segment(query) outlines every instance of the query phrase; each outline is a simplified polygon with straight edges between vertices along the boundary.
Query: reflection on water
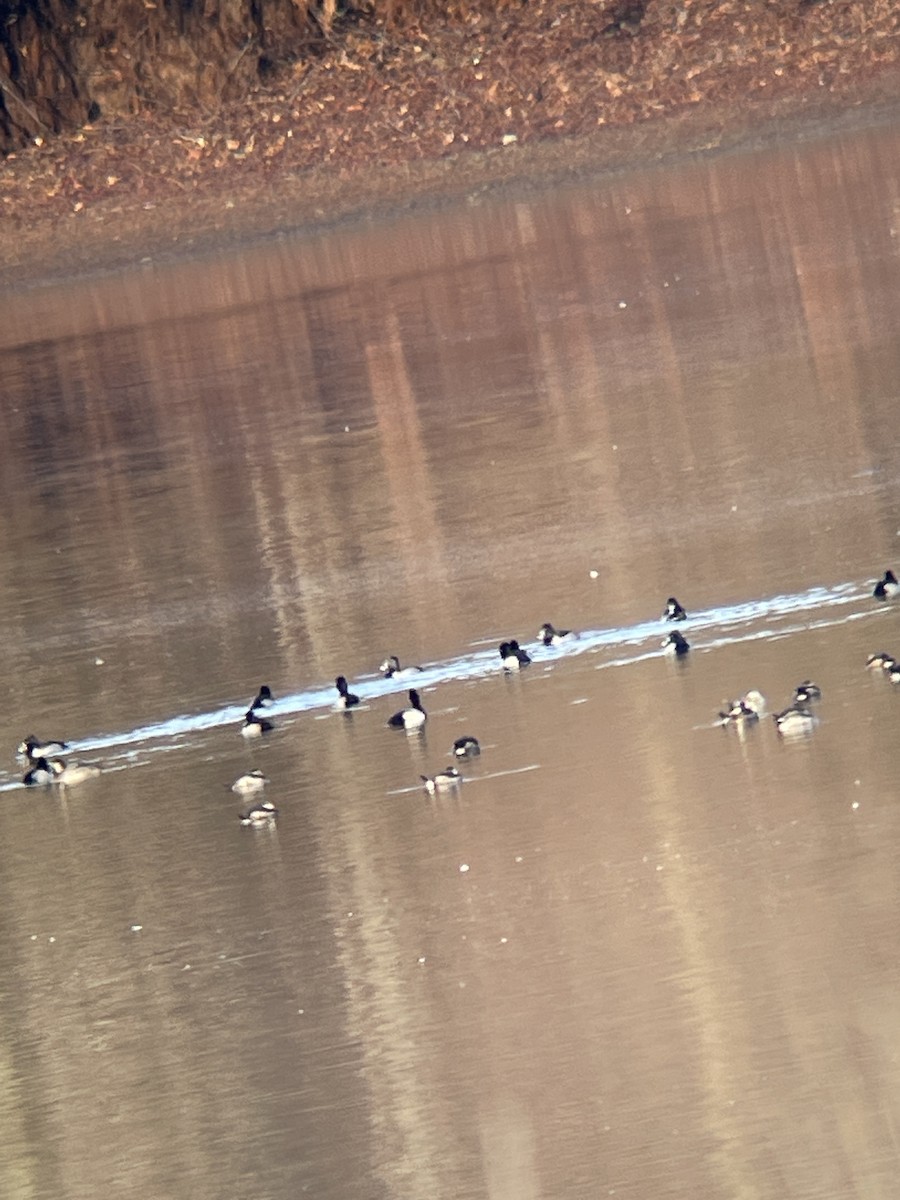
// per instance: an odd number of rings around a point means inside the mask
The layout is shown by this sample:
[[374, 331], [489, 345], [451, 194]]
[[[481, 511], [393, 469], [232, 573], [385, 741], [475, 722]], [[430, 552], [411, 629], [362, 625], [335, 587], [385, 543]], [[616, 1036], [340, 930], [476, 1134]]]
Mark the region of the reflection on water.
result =
[[[872, 649], [900, 650], [899, 608], [871, 600], [871, 582], [896, 559], [899, 410], [897, 135], [882, 130], [787, 151], [618, 178], [591, 187], [310, 240], [289, 239], [225, 258], [6, 297], [0, 327], [4, 689], [0, 784], [2, 1196], [68, 1199], [97, 1196], [444, 1197], [893, 1197], [898, 1170], [896, 861], [900, 831], [893, 786], [897, 688], [861, 669]], [[68, 792], [19, 789], [11, 749], [31, 728], [106, 758], [103, 776]], [[810, 675], [824, 688], [815, 735], [785, 742], [767, 719], [741, 736], [712, 724], [721, 700], [758, 686], [778, 709]], [[384, 729], [407, 686], [376, 677], [387, 653], [423, 665], [424, 734]], [[259, 764], [282, 815], [275, 830], [241, 830], [229, 781]], [[450, 743], [465, 732], [483, 741], [460, 790], [428, 800], [417, 781], [447, 764]], [[243, 708], [264, 680], [276, 691], [275, 732], [253, 747], [236, 735]], [[687, 662], [663, 659], [661, 607], [673, 591], [689, 609]], [[516, 678], [500, 671], [496, 644], [516, 635], [536, 661]], [[533, 647], [545, 619], [583, 631], [564, 649]], [[330, 711], [339, 672], [364, 699], [351, 715]]]

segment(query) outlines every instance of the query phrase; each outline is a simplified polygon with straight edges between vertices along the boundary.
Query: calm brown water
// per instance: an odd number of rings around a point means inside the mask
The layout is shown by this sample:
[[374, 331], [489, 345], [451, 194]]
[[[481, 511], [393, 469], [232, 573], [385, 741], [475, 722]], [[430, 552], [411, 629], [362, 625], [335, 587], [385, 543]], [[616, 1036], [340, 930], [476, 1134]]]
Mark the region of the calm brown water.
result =
[[[898, 689], [863, 668], [872, 650], [900, 650], [900, 607], [871, 600], [873, 579], [900, 560], [900, 133], [883, 130], [787, 151], [620, 178], [587, 188], [309, 240], [287, 239], [235, 256], [34, 292], [0, 300], [2, 715], [0, 793], [0, 1195], [11, 1200], [294, 1198], [389, 1200], [563, 1200], [600, 1197], [895, 1200], [900, 1173]], [[814, 735], [784, 742], [768, 719], [742, 737], [712, 724], [721, 701], [757, 686], [777, 709], [811, 676], [824, 690]], [[105, 772], [77, 789], [22, 789], [13, 747], [30, 730], [67, 739]], [[385, 729], [409, 686], [378, 678], [386, 654], [423, 665], [424, 735]], [[259, 765], [281, 817], [273, 830], [241, 829], [230, 780]], [[471, 731], [485, 746], [457, 794], [428, 800], [417, 779], [446, 765], [452, 739]], [[241, 715], [262, 681], [276, 692], [275, 731], [257, 745], [238, 737]], [[689, 608], [687, 662], [662, 656], [660, 611], [671, 593]], [[504, 678], [495, 647], [510, 636], [534, 651], [534, 665]], [[535, 631], [545, 619], [583, 632], [562, 649], [535, 648]], [[329, 711], [338, 672], [365, 698], [351, 716]]]

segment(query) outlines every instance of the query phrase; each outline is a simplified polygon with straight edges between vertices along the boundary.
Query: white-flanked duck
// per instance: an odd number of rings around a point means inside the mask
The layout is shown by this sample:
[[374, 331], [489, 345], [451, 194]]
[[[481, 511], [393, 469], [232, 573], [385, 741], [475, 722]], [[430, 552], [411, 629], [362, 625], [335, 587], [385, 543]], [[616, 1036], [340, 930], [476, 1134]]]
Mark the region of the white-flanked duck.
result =
[[573, 640], [577, 638], [577, 633], [571, 630], [557, 630], [550, 622], [545, 622], [538, 631], [537, 638], [546, 646], [550, 646], [557, 645], [565, 641]]
[[675, 597], [669, 597], [666, 602], [666, 606], [662, 616], [665, 621], [684, 621], [687, 617], [687, 612]]
[[774, 715], [773, 719], [779, 734], [789, 736], [808, 734], [814, 730], [818, 719], [809, 708], [801, 705], [792, 705], [780, 713]]
[[894, 666], [896, 661], [894, 657], [886, 652], [876, 652], [868, 656], [866, 663], [867, 669], [876, 670], [888, 670]]
[[231, 786], [231, 791], [240, 794], [250, 794], [262, 790], [269, 781], [269, 780], [260, 769], [255, 769], [238, 777]]
[[681, 657], [687, 654], [690, 650], [690, 645], [680, 632], [674, 630], [664, 639], [661, 645], [665, 653], [674, 656]]
[[255, 738], [260, 737], [264, 734], [272, 731], [274, 727], [273, 722], [260, 716], [254, 708], [250, 708], [245, 715], [244, 723], [241, 729], [241, 735], [247, 738]]
[[532, 660], [528, 654], [521, 648], [516, 640], [500, 643], [499, 652], [502, 665], [506, 670], [517, 671], [522, 667], [530, 664]]
[[65, 753], [69, 748], [68, 744], [58, 739], [43, 740], [38, 738], [33, 734], [29, 734], [17, 747], [17, 753], [31, 761], [35, 761], [40, 758], [48, 758]]
[[345, 676], [338, 676], [335, 680], [335, 686], [339, 694], [334, 706], [335, 709], [343, 710], [347, 710], [359, 704], [360, 700], [359, 696], [349, 692], [348, 684]]
[[402, 668], [398, 656], [392, 655], [385, 659], [380, 665], [379, 669], [383, 674], [385, 678], [391, 678], [400, 680], [412, 678], [423, 671], [422, 666], [411, 665]]
[[75, 786], [100, 775], [102, 768], [93, 764], [84, 764], [74, 761], [67, 763], [61, 759], [50, 759], [49, 765], [54, 777], [53, 783], [65, 787]]
[[888, 568], [880, 580], [876, 584], [873, 593], [874, 598], [883, 599], [893, 598], [900, 594], [900, 585], [893, 571]]
[[256, 697], [250, 706], [250, 710], [261, 708], [269, 707], [273, 705], [275, 701], [272, 691], [268, 685], [262, 685], [259, 690]]
[[752, 689], [736, 700], [726, 702], [719, 714], [720, 724], [749, 724], [757, 721], [764, 712], [766, 707], [765, 697], [758, 690]]
[[453, 767], [449, 767], [431, 777], [420, 775], [426, 791], [433, 795], [436, 791], [449, 790], [458, 786], [464, 781], [457, 768]]
[[811, 702], [820, 700], [822, 695], [820, 687], [811, 680], [805, 680], [798, 685], [795, 689], [792, 704], [794, 706], [806, 707]]
[[476, 757], [480, 755], [481, 749], [477, 738], [471, 735], [465, 735], [455, 739], [452, 749], [452, 753], [458, 758]]
[[410, 730], [421, 728], [427, 719], [427, 714], [421, 704], [419, 692], [412, 688], [409, 692], [410, 707], [399, 711], [390, 717], [387, 723], [388, 727], [403, 728]]
[[27, 786], [45, 785], [53, 782], [56, 777], [55, 773], [47, 759], [43, 757], [39, 757], [33, 761], [33, 764], [23, 778], [23, 783]]
[[246, 826], [262, 826], [269, 825], [277, 819], [278, 810], [271, 801], [262, 801], [258, 804], [253, 806], [239, 815], [240, 824]]

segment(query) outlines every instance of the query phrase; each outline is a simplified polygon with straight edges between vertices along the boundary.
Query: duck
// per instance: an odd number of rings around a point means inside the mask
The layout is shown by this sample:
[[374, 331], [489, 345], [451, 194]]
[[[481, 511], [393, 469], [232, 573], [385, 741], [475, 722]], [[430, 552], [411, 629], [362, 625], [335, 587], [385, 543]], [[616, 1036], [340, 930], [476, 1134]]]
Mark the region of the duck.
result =
[[682, 657], [690, 651], [690, 645], [680, 632], [673, 630], [661, 644], [666, 654]]
[[266, 733], [271, 732], [274, 727], [272, 722], [259, 716], [255, 709], [250, 708], [245, 715], [244, 723], [241, 729], [241, 735], [247, 738], [252, 738], [259, 737]]
[[269, 781], [269, 780], [260, 769], [255, 769], [240, 776], [230, 785], [231, 791], [240, 794], [249, 794], [262, 790]]
[[724, 708], [719, 712], [720, 724], [749, 724], [757, 721], [765, 710], [766, 704], [764, 696], [757, 690], [752, 689], [736, 700], [726, 702]]
[[820, 700], [822, 695], [820, 687], [811, 680], [805, 680], [799, 684], [795, 688], [792, 705], [802, 707], [807, 705], [812, 701], [816, 701]]
[[39, 757], [33, 761], [33, 764], [23, 778], [23, 783], [27, 786], [44, 785], [53, 782], [55, 778], [54, 772], [50, 764], [46, 758]]
[[69, 749], [69, 745], [60, 739], [53, 739], [45, 741], [38, 738], [33, 734], [29, 734], [17, 747], [17, 753], [31, 761], [35, 761], [40, 758], [48, 758], [63, 754]]
[[877, 670], [877, 669], [888, 670], [894, 666], [896, 661], [894, 657], [886, 652], [876, 652], [868, 656], [866, 663], [866, 669]]
[[390, 717], [387, 723], [389, 727], [402, 728], [413, 730], [422, 727], [427, 719], [427, 714], [421, 704], [419, 693], [414, 689], [410, 689], [409, 694], [410, 707], [399, 711]]
[[54, 777], [53, 782], [62, 787], [75, 786], [97, 776], [101, 773], [100, 767], [93, 764], [84, 764], [74, 761], [67, 763], [60, 758], [49, 759], [49, 765]]
[[251, 710], [272, 706], [276, 702], [269, 685], [262, 685], [259, 690], [256, 697], [250, 705]]
[[516, 640], [500, 643], [499, 652], [502, 664], [505, 669], [511, 671], [517, 671], [523, 666], [529, 665], [532, 660], [526, 651], [522, 650]]
[[477, 739], [471, 735], [465, 735], [456, 739], [453, 744], [452, 751], [453, 755], [458, 758], [476, 757], [480, 755], [481, 751], [480, 745]]
[[557, 630], [550, 622], [545, 622], [541, 627], [537, 634], [537, 638], [546, 646], [557, 645], [564, 641], [576, 639], [577, 635], [574, 631], [568, 630]]
[[892, 664], [884, 668], [885, 673], [892, 684], [896, 684], [900, 683], [900, 663], [892, 662]]
[[876, 584], [873, 593], [873, 598], [882, 599], [892, 598], [900, 594], [900, 585], [893, 571], [888, 568], [880, 580]]
[[817, 718], [808, 708], [801, 705], [792, 705], [780, 713], [774, 714], [773, 719], [779, 733], [783, 735], [796, 735], [810, 733], [815, 727], [817, 723]]
[[359, 704], [360, 700], [358, 696], [349, 692], [347, 680], [344, 676], [338, 676], [335, 680], [335, 686], [339, 694], [338, 698], [334, 705], [335, 709], [347, 710]]
[[278, 816], [278, 810], [271, 801], [262, 801], [239, 815], [240, 824], [246, 826], [263, 826], [274, 822]]
[[684, 621], [687, 617], [687, 612], [675, 597], [669, 597], [666, 602], [665, 610], [662, 615], [663, 619], [667, 621]]
[[401, 667], [400, 662], [397, 656], [392, 655], [385, 659], [380, 665], [379, 669], [383, 674], [385, 678], [402, 679], [412, 678], [423, 671], [422, 666], [410, 665], [405, 667]]
[[420, 775], [426, 791], [433, 795], [436, 791], [447, 790], [458, 786], [464, 781], [457, 768], [450, 766], [439, 772], [432, 777]]

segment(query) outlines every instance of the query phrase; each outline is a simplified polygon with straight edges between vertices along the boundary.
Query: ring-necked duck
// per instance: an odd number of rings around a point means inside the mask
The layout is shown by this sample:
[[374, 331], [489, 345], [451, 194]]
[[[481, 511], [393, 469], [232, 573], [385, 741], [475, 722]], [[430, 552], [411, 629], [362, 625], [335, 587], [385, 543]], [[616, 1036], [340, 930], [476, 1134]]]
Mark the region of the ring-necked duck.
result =
[[409, 730], [419, 728], [427, 721], [427, 714], [421, 704], [419, 693], [414, 689], [410, 689], [409, 694], [410, 707], [399, 711], [390, 717], [387, 723], [389, 727], [404, 728]]
[[241, 735], [247, 738], [255, 738], [271, 731], [274, 727], [272, 722], [259, 716], [255, 709], [252, 708], [247, 711], [241, 731]]
[[664, 620], [671, 621], [681, 621], [687, 619], [687, 612], [675, 597], [669, 597], [666, 602], [666, 606], [662, 615]]
[[398, 657], [391, 655], [381, 663], [379, 669], [383, 673], [385, 678], [404, 679], [413, 677], [423, 671], [423, 667], [413, 665], [401, 667]]
[[263, 801], [238, 815], [240, 824], [245, 826], [254, 825], [261, 826], [272, 822], [278, 817], [278, 810], [271, 801]]
[[42, 758], [47, 758], [62, 754], [70, 747], [62, 740], [54, 739], [43, 741], [30, 733], [17, 747], [17, 753], [32, 761]]
[[462, 777], [456, 767], [448, 767], [431, 777], [420, 775], [426, 791], [433, 795], [436, 791], [454, 788], [462, 783]]
[[256, 697], [250, 706], [251, 710], [263, 707], [269, 707], [274, 704], [275, 699], [268, 685], [262, 685], [259, 690]]
[[335, 709], [348, 709], [359, 704], [360, 701], [358, 696], [349, 692], [347, 680], [344, 676], [338, 676], [335, 680], [335, 685], [339, 694], [339, 696], [334, 706]]
[[499, 653], [503, 667], [511, 671], [517, 671], [523, 666], [529, 665], [532, 660], [526, 651], [522, 650], [517, 641], [501, 642]]
[[92, 764], [82, 764], [74, 761], [67, 763], [60, 759], [50, 759], [49, 765], [54, 777], [54, 782], [61, 786], [75, 786], [102, 773], [100, 767]]
[[231, 786], [231, 791], [240, 794], [249, 794], [263, 789], [269, 780], [260, 769], [255, 769], [237, 778]]
[[546, 646], [557, 645], [564, 641], [576, 639], [577, 635], [574, 631], [568, 630], [557, 630], [550, 622], [545, 622], [541, 627], [537, 634], [537, 638]]
[[665, 653], [677, 656], [684, 656], [690, 651], [690, 645], [679, 631], [673, 631], [663, 641], [661, 645]]
[[452, 748], [452, 752], [457, 758], [474, 757], [480, 755], [480, 744], [475, 736], [465, 735], [456, 739]]
[[42, 785], [52, 783], [56, 777], [54, 772], [46, 758], [39, 757], [33, 761], [33, 765], [23, 777], [23, 783], [28, 786]]
[[880, 580], [876, 584], [873, 593], [874, 598], [883, 599], [892, 598], [900, 594], [900, 585], [893, 571], [888, 568]]

